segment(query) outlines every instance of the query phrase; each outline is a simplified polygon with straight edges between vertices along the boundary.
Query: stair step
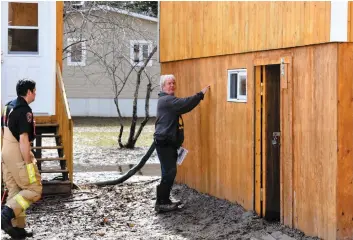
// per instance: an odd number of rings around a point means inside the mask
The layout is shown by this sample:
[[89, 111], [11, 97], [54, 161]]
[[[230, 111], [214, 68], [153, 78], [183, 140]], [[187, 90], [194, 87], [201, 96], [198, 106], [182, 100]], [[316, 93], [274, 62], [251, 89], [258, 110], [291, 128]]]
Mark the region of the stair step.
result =
[[63, 146], [35, 146], [33, 147], [31, 148], [33, 149], [63, 149]]
[[45, 138], [53, 137], [57, 138], [61, 136], [59, 135], [49, 135], [45, 134], [47, 135], [36, 135], [36, 137]]
[[41, 162], [44, 161], [57, 161], [55, 160], [62, 161], [66, 161], [66, 159], [64, 158], [52, 157], [54, 158], [37, 158], [36, 160]]
[[59, 169], [49, 169], [45, 170], [39, 170], [40, 173], [69, 173], [69, 172], [66, 168], [65, 170]]
[[71, 189], [71, 182], [68, 180], [63, 181], [61, 180], [51, 180], [49, 181], [42, 181], [43, 189], [42, 195], [44, 196], [53, 195], [62, 195], [64, 194], [70, 196], [72, 190]]
[[57, 127], [60, 125], [56, 123], [40, 123], [35, 125], [37, 126], [35, 127]]
[[42, 185], [71, 185], [71, 182], [68, 180], [55, 180], [45, 181], [46, 180], [42, 181]]

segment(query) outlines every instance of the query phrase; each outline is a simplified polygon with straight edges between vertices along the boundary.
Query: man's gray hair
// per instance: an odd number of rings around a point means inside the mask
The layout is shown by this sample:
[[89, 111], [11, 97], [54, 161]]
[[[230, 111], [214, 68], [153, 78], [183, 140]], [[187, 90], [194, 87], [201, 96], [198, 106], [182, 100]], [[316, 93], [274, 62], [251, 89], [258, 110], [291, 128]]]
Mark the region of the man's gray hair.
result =
[[160, 78], [160, 87], [161, 91], [163, 91], [163, 87], [165, 83], [166, 80], [173, 79], [174, 81], [176, 80], [174, 75], [170, 74], [168, 75], [161, 75]]

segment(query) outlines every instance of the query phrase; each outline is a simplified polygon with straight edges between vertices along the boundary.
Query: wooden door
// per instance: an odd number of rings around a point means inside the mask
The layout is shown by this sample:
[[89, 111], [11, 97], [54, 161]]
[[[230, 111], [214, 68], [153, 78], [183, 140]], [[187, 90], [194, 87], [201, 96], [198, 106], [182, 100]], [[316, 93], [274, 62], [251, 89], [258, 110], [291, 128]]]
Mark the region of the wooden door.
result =
[[281, 223], [291, 227], [295, 226], [294, 218], [296, 219], [294, 185], [295, 181], [294, 176], [295, 164], [293, 160], [293, 133], [292, 108], [293, 102], [292, 95], [292, 73], [291, 71], [292, 59], [289, 55], [285, 57], [274, 59], [256, 59], [255, 64], [255, 158], [255, 211], [262, 217], [277, 219], [279, 218]]
[[256, 101], [255, 105], [256, 109], [256, 128], [255, 132], [256, 136], [255, 183], [255, 211], [261, 216], [269, 220], [280, 220], [281, 199], [280, 190], [280, 145], [281, 136], [280, 129], [280, 103], [281, 99], [280, 94], [280, 65], [276, 64], [275, 65], [259, 66], [255, 68], [256, 84]]

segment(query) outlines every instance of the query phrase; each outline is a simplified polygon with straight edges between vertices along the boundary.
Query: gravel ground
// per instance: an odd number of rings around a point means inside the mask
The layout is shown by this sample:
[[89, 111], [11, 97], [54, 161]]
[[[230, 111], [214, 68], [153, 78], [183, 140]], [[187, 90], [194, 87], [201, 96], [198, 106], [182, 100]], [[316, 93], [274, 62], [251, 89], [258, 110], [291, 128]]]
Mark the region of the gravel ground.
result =
[[[152, 140], [153, 128], [153, 121], [146, 128], [144, 132], [143, 141], [139, 141], [137, 150], [120, 150], [114, 140], [109, 142], [103, 141], [106, 133], [119, 132], [114, 119], [83, 118], [74, 120], [74, 161], [75, 167], [74, 180], [80, 189], [74, 189], [71, 197], [45, 197], [40, 201], [32, 205], [27, 211], [29, 228], [34, 229], [35, 235], [32, 239], [123, 239], [171, 239], [175, 240], [188, 239], [249, 239], [253, 240], [280, 239], [318, 239], [304, 236], [301, 232], [285, 227], [277, 223], [270, 223], [258, 217], [252, 211], [246, 211], [239, 205], [198, 192], [183, 185], [175, 185], [172, 194], [175, 198], [180, 199], [185, 203], [184, 208], [172, 213], [156, 214], [153, 209], [155, 198], [155, 188], [160, 178], [156, 176], [145, 176], [159, 174], [158, 160], [155, 155], [147, 162], [146, 169], [144, 176], [134, 176], [124, 183], [116, 186], [98, 187], [88, 184], [94, 182], [115, 179], [123, 172], [119, 166], [125, 166], [136, 163], [147, 150]], [[93, 144], [87, 143], [84, 133], [95, 133], [91, 140]], [[6, 235], [2, 234], [0, 239], [10, 239]], [[49, 142], [45, 144], [55, 144]], [[57, 154], [53, 152], [48, 154]]]
[[[155, 191], [155, 187], [159, 178], [153, 177], [135, 177], [120, 185], [100, 188], [82, 185], [80, 189], [74, 191], [73, 196], [68, 198], [60, 197], [45, 198], [32, 206], [28, 212], [28, 221], [31, 228], [35, 230], [35, 235], [32, 239], [119, 239], [133, 240], [138, 239], [171, 239], [175, 240], [198, 239], [264, 239], [300, 239], [314, 239], [316, 238], [305, 237], [301, 232], [287, 228], [276, 223], [270, 223], [258, 218], [252, 211], [246, 212], [241, 206], [203, 194], [197, 192], [184, 185], [176, 185], [173, 190], [174, 197], [185, 202], [185, 207], [173, 213], [157, 214], [153, 211]], [[9, 239], [3, 236], [2, 239]]]

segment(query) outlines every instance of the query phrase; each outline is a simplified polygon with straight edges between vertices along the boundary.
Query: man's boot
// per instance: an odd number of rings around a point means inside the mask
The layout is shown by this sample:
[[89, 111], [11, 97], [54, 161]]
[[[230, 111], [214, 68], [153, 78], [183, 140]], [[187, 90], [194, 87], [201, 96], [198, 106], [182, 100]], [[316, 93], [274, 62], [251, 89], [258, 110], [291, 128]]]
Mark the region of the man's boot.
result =
[[169, 203], [166, 199], [167, 194], [169, 194], [165, 191], [167, 190], [165, 186], [163, 185], [158, 185], [157, 188], [157, 199], [155, 205], [155, 211], [158, 212], [166, 212], [173, 211], [177, 209], [178, 209], [178, 205], [173, 203]]
[[1, 229], [3, 230], [14, 239], [18, 239], [22, 238], [20, 236], [16, 230], [12, 225], [11, 220], [12, 219], [15, 217], [14, 213], [12, 209], [5, 205], [2, 210], [1, 213]]
[[20, 236], [20, 237], [24, 238], [29, 237], [33, 237], [33, 232], [29, 231], [27, 231], [23, 228], [14, 227], [14, 228]]

